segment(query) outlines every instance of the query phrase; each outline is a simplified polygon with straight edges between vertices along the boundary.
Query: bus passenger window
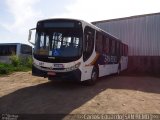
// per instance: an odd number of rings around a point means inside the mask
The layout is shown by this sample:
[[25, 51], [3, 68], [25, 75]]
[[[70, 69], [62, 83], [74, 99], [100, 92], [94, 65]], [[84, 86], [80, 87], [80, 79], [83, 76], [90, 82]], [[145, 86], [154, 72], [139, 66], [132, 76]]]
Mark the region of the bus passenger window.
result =
[[16, 54], [17, 46], [18, 45], [0, 45], [0, 56], [9, 56], [15, 54]]
[[116, 41], [112, 40], [111, 50], [111, 54], [114, 55], [115, 53], [115, 42]]
[[128, 56], [128, 46], [126, 45], [127, 50], [126, 51], [126, 56]]
[[120, 56], [123, 56], [123, 47], [121, 42], [120, 45]]
[[103, 51], [105, 54], [109, 54], [109, 39], [105, 37], [103, 37]]
[[102, 48], [103, 50], [102, 45], [103, 44], [102, 41], [103, 36], [98, 32], [96, 34], [96, 51], [102, 53]]
[[27, 45], [21, 45], [21, 53], [24, 54], [32, 55], [32, 47]]
[[119, 42], [117, 42], [116, 47], [116, 53], [119, 57], [120, 53], [120, 46]]
[[125, 56], [125, 45], [123, 43], [123, 56]]
[[129, 55], [128, 54], [128, 47], [129, 46], [125, 45], [125, 56]]
[[[91, 28], [87, 26], [84, 31], [84, 50], [83, 48], [84, 56], [84, 61], [86, 61], [91, 55], [93, 51], [94, 41], [94, 30]], [[78, 40], [77, 41], [78, 43]]]

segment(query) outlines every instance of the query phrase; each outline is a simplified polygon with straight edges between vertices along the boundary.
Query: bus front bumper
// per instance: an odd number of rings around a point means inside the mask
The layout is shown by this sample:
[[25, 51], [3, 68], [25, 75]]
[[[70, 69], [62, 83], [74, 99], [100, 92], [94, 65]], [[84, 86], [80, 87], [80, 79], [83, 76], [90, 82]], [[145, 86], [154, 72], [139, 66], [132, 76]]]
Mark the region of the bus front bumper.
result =
[[51, 80], [58, 80], [56, 79], [61, 80], [76, 80], [80, 81], [81, 79], [81, 71], [78, 69], [68, 72], [55, 72], [55, 75], [48, 75], [48, 71], [43, 70], [39, 69], [33, 65], [32, 66], [32, 75], [35, 76], [44, 77], [48, 77], [50, 81]]

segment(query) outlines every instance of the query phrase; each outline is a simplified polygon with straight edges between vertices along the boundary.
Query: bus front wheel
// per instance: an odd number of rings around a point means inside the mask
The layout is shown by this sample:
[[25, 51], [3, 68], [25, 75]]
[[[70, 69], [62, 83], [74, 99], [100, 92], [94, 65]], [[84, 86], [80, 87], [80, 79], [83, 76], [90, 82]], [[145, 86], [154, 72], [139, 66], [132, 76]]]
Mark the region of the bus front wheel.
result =
[[86, 81], [87, 85], [94, 85], [96, 82], [98, 78], [98, 69], [95, 67], [94, 67], [91, 74], [91, 79], [90, 79]]

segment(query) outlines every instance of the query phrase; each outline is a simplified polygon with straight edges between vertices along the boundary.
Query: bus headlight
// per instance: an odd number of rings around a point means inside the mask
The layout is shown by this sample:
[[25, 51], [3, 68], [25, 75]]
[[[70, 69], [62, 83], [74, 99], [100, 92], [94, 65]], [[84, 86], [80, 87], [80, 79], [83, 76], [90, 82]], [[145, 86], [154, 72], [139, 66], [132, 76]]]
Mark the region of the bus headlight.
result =
[[71, 67], [67, 68], [66, 67], [66, 71], [72, 71], [78, 69], [81, 63], [79, 61], [78, 63]]

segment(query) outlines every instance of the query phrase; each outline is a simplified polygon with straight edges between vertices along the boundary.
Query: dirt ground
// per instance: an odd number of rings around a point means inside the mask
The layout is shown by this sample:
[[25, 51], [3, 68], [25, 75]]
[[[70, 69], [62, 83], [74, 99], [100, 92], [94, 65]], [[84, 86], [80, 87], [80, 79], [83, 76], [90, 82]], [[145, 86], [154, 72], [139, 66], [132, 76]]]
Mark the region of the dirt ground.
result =
[[114, 75], [101, 78], [96, 85], [92, 86], [86, 86], [79, 84], [75, 82], [67, 82], [63, 81], [55, 82], [51, 82], [46, 78], [35, 77], [31, 75], [31, 72], [18, 72], [10, 75], [0, 77], [0, 113], [15, 113], [13, 114], [19, 113], [48, 114], [64, 113], [67, 114], [91, 114], [122, 113], [160, 113], [160, 78], [156, 77], [144, 76], [114, 76]]

